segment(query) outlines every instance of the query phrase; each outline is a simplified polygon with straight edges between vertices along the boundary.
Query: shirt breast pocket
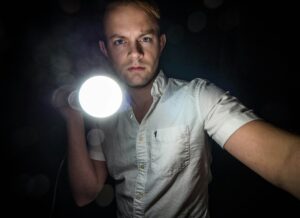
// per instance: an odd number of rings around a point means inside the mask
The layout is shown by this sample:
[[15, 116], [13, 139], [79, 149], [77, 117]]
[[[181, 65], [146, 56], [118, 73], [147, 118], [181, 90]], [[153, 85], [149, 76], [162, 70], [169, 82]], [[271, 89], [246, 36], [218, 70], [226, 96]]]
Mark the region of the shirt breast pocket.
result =
[[151, 168], [154, 172], [163, 176], [171, 176], [178, 173], [184, 169], [188, 165], [190, 161], [190, 137], [189, 130], [187, 126], [177, 126], [175, 127], [166, 128], [162, 129], [158, 129], [152, 132], [151, 141]]

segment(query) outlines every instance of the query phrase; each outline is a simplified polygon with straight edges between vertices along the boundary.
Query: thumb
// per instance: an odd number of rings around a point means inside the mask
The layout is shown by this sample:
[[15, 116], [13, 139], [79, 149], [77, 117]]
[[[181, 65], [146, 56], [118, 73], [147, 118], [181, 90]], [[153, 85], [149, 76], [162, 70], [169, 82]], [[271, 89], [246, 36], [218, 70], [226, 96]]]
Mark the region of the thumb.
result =
[[51, 105], [55, 108], [67, 107], [71, 107], [73, 109], [80, 110], [80, 108], [78, 98], [78, 91], [71, 85], [65, 85], [58, 88], [53, 92], [51, 100]]

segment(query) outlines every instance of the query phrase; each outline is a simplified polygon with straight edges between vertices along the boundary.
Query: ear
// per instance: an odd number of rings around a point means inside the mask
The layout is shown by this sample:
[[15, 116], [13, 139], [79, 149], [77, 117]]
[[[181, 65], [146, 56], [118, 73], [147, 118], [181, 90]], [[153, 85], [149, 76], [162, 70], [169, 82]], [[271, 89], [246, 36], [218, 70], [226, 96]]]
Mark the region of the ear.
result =
[[160, 39], [159, 37], [160, 43], [160, 52], [161, 54], [166, 44], [166, 36], [167, 35], [164, 34], [160, 35]]
[[108, 58], [108, 54], [105, 43], [104, 41], [100, 40], [99, 42], [99, 46], [101, 51], [104, 55], [104, 56]]

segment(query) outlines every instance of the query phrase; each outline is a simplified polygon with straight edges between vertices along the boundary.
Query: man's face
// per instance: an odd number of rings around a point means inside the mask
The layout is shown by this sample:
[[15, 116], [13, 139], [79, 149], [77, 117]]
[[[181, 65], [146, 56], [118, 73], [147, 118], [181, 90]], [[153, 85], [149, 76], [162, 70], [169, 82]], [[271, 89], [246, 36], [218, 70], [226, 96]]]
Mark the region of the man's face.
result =
[[143, 10], [131, 5], [126, 6], [119, 6], [111, 11], [108, 15], [105, 24], [105, 33], [107, 41], [106, 47], [102, 41], [102, 50], [107, 56], [120, 77], [131, 88], [144, 87], [153, 81], [153, 79], [156, 74], [160, 55], [165, 44], [165, 35], [159, 36], [157, 25]]

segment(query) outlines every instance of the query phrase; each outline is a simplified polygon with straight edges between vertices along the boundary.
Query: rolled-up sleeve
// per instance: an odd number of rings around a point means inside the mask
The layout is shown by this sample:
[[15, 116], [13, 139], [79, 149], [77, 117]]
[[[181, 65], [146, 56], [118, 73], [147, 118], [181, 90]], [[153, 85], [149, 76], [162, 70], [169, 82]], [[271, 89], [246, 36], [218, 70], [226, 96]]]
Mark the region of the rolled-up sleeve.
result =
[[202, 85], [201, 104], [206, 108], [204, 120], [204, 127], [210, 137], [211, 136], [222, 148], [226, 142], [231, 135], [238, 129], [245, 124], [251, 121], [255, 120], [260, 119], [253, 111], [253, 110], [248, 108], [244, 105], [235, 97], [230, 95], [229, 92], [226, 92], [210, 83], [206, 83], [203, 87]]
[[103, 131], [100, 129], [92, 129], [88, 132], [87, 137], [87, 139], [89, 151], [89, 155], [91, 159], [102, 161], [104, 161], [106, 160], [104, 155], [102, 147], [104, 142], [105, 135]]

